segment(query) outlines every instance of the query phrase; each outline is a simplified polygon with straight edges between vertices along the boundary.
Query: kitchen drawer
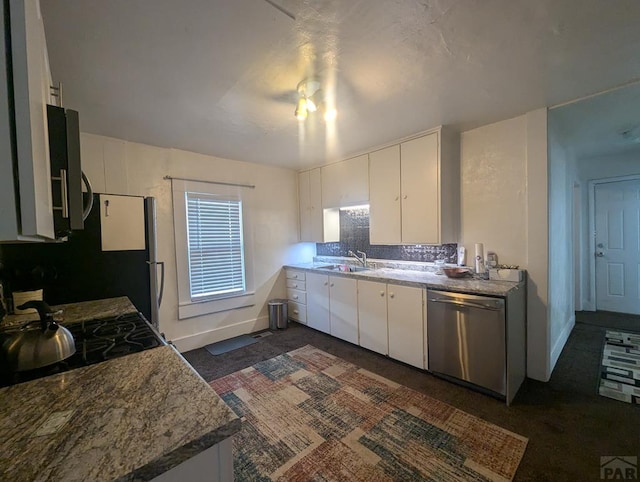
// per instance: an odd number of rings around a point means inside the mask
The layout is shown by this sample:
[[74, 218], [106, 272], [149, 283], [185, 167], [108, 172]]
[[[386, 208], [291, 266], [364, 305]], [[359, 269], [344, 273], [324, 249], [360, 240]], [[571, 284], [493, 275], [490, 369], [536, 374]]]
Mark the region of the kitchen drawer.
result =
[[306, 277], [304, 271], [292, 270], [287, 269], [289, 270], [286, 270], [286, 275], [287, 279], [292, 279], [301, 281], [305, 281]]
[[287, 298], [292, 301], [295, 301], [299, 303], [307, 305], [306, 304], [306, 292], [294, 289], [289, 288], [288, 290], [287, 288]]
[[288, 315], [290, 319], [298, 321], [298, 322], [306, 324], [307, 322], [307, 318], [306, 305], [293, 301], [289, 301], [288, 306]]
[[291, 288], [299, 290], [306, 291], [306, 282], [304, 281], [300, 281], [296, 279], [287, 279], [287, 285], [286, 283], [287, 288]]

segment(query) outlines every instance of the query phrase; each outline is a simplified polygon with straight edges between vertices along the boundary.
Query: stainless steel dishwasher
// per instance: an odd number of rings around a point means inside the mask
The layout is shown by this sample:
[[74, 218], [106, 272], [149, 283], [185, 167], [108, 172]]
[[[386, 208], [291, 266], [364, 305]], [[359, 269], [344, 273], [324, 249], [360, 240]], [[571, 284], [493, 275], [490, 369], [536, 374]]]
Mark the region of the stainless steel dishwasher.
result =
[[427, 322], [429, 370], [444, 377], [463, 381], [494, 393], [506, 396], [506, 344], [505, 303], [502, 298], [498, 298], [432, 290], [427, 290]]

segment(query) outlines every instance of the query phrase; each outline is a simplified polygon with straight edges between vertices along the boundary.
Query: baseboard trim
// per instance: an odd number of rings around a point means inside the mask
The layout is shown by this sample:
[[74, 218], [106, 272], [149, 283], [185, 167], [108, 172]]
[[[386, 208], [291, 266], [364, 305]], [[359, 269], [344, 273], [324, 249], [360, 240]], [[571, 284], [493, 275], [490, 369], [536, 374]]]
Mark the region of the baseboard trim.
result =
[[268, 328], [269, 324], [267, 315], [254, 319], [241, 322], [231, 325], [216, 328], [208, 331], [182, 337], [171, 340], [180, 352], [184, 352], [195, 349], [200, 348], [209, 344], [224, 340], [245, 334], [248, 334]]
[[553, 348], [551, 352], [550, 361], [550, 365], [549, 376], [552, 373], [564, 347], [575, 325], [575, 314], [572, 314], [561, 333]]

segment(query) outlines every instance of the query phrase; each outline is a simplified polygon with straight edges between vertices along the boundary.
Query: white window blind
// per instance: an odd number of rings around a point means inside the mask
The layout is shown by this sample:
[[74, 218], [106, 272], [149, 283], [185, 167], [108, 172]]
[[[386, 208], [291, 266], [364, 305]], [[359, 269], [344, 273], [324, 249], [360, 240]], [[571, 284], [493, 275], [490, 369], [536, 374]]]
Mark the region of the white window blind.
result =
[[192, 301], [196, 301], [242, 293], [246, 289], [242, 227], [242, 201], [225, 199], [201, 193], [186, 192], [189, 271], [190, 293]]

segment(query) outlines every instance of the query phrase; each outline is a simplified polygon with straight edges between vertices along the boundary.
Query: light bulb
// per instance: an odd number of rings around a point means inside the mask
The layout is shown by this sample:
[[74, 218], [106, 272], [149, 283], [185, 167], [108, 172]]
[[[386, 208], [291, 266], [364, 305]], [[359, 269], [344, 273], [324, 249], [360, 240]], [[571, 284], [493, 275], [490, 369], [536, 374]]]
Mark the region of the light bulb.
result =
[[307, 97], [307, 107], [310, 112], [314, 112], [318, 110], [323, 100], [323, 93], [321, 89], [319, 89], [312, 95]]
[[307, 102], [305, 98], [300, 98], [297, 104], [297, 106], [294, 113], [295, 117], [300, 121], [302, 121], [306, 119], [308, 114], [308, 111]]
[[324, 120], [327, 121], [332, 121], [336, 119], [337, 115], [337, 110], [335, 109], [327, 109], [325, 113], [324, 114]]

